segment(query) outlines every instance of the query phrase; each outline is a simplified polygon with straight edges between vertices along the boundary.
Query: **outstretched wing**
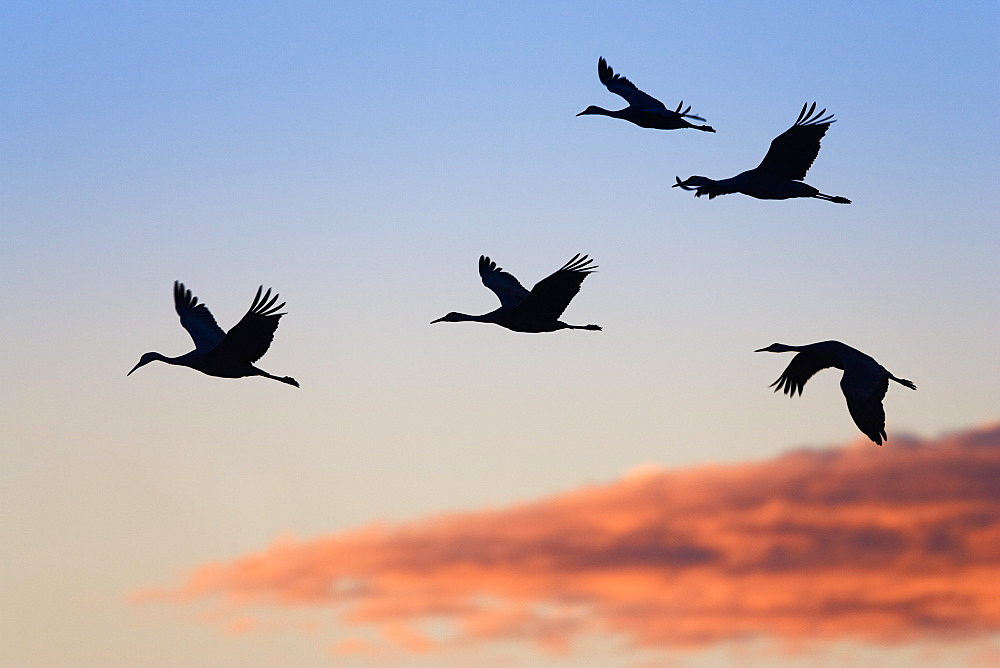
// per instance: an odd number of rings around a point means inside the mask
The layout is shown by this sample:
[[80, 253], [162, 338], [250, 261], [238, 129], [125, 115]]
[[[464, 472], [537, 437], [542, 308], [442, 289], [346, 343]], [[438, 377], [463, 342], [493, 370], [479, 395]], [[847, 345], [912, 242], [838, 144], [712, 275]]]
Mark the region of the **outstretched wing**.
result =
[[824, 117], [826, 108], [815, 114], [816, 102], [804, 105], [796, 122], [793, 126], [773, 140], [767, 153], [757, 169], [771, 174], [778, 178], [793, 180], [802, 180], [813, 163], [820, 149], [820, 141], [833, 121], [833, 114]]
[[260, 359], [268, 349], [271, 343], [280, 318], [285, 313], [276, 313], [285, 306], [284, 302], [275, 306], [278, 296], [277, 292], [272, 298], [270, 288], [262, 295], [263, 287], [260, 286], [251, 307], [241, 320], [229, 331], [215, 349], [214, 354], [236, 362], [252, 363]]
[[801, 395], [804, 385], [814, 374], [823, 369], [833, 366], [834, 360], [827, 355], [811, 351], [797, 353], [778, 379], [768, 387], [775, 387], [775, 392], [782, 391], [790, 397], [795, 396], [796, 392]]
[[515, 277], [501, 268], [487, 256], [481, 256], [479, 262], [479, 271], [483, 284], [497, 295], [503, 307], [508, 308], [513, 308], [520, 304], [529, 294], [528, 290], [523, 287]]
[[174, 293], [175, 309], [179, 316], [182, 325], [192, 337], [196, 350], [206, 352], [212, 349], [225, 337], [225, 333], [219, 326], [205, 304], [199, 304], [197, 298], [179, 281], [174, 282]]
[[518, 307], [518, 315], [530, 320], [557, 320], [565, 310], [572, 299], [580, 290], [581, 285], [586, 276], [597, 269], [597, 265], [592, 265], [593, 260], [584, 255], [577, 254], [559, 270], [536, 284], [528, 295]]
[[889, 380], [887, 372], [875, 363], [872, 365], [848, 367], [845, 371], [841, 384], [850, 413], [858, 428], [876, 444], [881, 445], [886, 436], [885, 427], [885, 414], [882, 402], [887, 392]]
[[638, 109], [663, 112], [667, 111], [664, 104], [655, 98], [641, 91], [629, 80], [619, 74], [615, 74], [604, 58], [600, 56], [598, 64], [598, 72], [601, 83], [605, 85], [609, 91], [622, 97], [632, 106]]

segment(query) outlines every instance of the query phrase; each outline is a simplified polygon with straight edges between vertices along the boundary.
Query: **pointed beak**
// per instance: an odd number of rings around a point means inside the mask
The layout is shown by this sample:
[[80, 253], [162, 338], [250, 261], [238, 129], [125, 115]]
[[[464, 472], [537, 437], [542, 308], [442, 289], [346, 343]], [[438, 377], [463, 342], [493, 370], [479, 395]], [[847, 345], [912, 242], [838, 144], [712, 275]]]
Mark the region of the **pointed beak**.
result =
[[433, 324], [444, 321], [446, 317], [442, 317], [431, 321], [429, 324]]
[[766, 348], [761, 348], [763, 349], [758, 349], [753, 352], [765, 352], [769, 350]]
[[580, 111], [582, 112], [579, 112], [579, 113], [575, 115], [577, 116], [584, 115], [584, 111]]
[[140, 362], [135, 365], [126, 375], [127, 377], [141, 366], [143, 365], [141, 359]]

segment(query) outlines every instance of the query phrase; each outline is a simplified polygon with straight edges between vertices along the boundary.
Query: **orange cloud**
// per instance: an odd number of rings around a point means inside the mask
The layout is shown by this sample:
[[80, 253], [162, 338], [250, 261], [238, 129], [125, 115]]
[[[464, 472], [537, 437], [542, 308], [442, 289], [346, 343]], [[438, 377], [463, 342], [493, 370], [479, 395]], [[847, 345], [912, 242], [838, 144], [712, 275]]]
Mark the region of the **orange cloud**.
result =
[[[524, 640], [552, 652], [570, 652], [574, 639], [594, 633], [624, 637], [636, 648], [698, 648], [718, 641], [767, 636], [792, 646], [802, 641], [851, 639], [877, 643], [980, 637], [1000, 631], [1000, 424], [996, 425], [926, 441], [898, 438], [882, 449], [866, 444], [816, 451], [798, 451], [767, 462], [666, 471], [645, 468], [620, 480], [505, 509], [454, 514], [396, 526], [374, 526], [303, 542], [285, 539], [256, 554], [200, 567], [178, 588], [146, 592], [137, 598], [185, 602], [209, 598], [221, 601], [230, 633], [250, 628], [244, 610], [266, 608], [273, 614], [318, 605], [333, 608], [346, 624], [374, 627], [388, 649], [409, 653], [435, 652], [498, 640]], [[369, 642], [350, 638], [333, 647], [344, 654], [369, 650]]]

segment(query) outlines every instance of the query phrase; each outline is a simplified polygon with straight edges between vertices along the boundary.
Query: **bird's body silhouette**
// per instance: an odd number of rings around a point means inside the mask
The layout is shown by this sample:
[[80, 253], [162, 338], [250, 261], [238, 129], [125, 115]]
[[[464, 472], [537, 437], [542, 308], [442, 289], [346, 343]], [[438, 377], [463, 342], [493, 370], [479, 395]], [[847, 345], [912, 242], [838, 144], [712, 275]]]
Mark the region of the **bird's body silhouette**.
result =
[[608, 110], [593, 105], [576, 115], [604, 115], [629, 121], [641, 127], [666, 130], [686, 128], [692, 128], [709, 132], [716, 132], [711, 126], [691, 124], [687, 119], [692, 119], [704, 122], [704, 118], [690, 113], [690, 106], [683, 110], [683, 101], [673, 110], [668, 109], [662, 102], [640, 90], [628, 79], [614, 72], [602, 56], [598, 63], [598, 72], [601, 83], [605, 85], [610, 92], [619, 95], [629, 103], [629, 107], [619, 110]]
[[820, 141], [834, 120], [832, 114], [825, 117], [826, 109], [814, 114], [816, 105], [814, 101], [811, 107], [805, 104], [795, 124], [772, 141], [769, 149], [763, 160], [757, 167], [727, 179], [715, 180], [702, 176], [692, 176], [682, 182], [677, 176], [673, 187], [680, 187], [685, 190], [695, 190], [696, 198], [707, 194], [710, 199], [723, 194], [740, 193], [759, 199], [816, 198], [836, 203], [851, 204], [850, 200], [844, 197], [827, 195], [802, 181], [820, 151]]
[[466, 321], [492, 323], [513, 331], [532, 333], [549, 332], [566, 329], [602, 330], [598, 325], [573, 325], [560, 321], [560, 317], [574, 296], [579, 292], [582, 281], [597, 268], [588, 257], [577, 254], [559, 270], [536, 284], [530, 292], [524, 288], [514, 276], [504, 271], [486, 256], [481, 256], [479, 262], [479, 272], [484, 285], [495, 293], [501, 302], [500, 308], [482, 315], [474, 315], [452, 312], [431, 322], [462, 322]]
[[770, 386], [792, 397], [797, 392], [801, 395], [805, 383], [818, 371], [831, 367], [840, 369], [844, 372], [840, 385], [852, 417], [859, 429], [874, 442], [880, 445], [887, 438], [885, 430], [885, 415], [882, 402], [891, 380], [915, 390], [915, 384], [908, 380], [896, 377], [871, 357], [852, 347], [837, 341], [825, 341], [801, 346], [775, 343], [754, 352], [797, 352], [783, 374]]
[[217, 324], [210, 311], [179, 282], [174, 282], [174, 303], [182, 325], [192, 337], [196, 349], [173, 359], [156, 352], [144, 353], [140, 360], [127, 375], [144, 365], [154, 361], [189, 367], [211, 376], [230, 378], [261, 376], [299, 387], [299, 383], [290, 377], [277, 377], [258, 368], [252, 364], [260, 359], [269, 348], [280, 318], [285, 313], [277, 313], [285, 304], [274, 305], [278, 298], [277, 292], [272, 298], [270, 288], [262, 297], [263, 286], [259, 288], [251, 307], [241, 320], [226, 333]]

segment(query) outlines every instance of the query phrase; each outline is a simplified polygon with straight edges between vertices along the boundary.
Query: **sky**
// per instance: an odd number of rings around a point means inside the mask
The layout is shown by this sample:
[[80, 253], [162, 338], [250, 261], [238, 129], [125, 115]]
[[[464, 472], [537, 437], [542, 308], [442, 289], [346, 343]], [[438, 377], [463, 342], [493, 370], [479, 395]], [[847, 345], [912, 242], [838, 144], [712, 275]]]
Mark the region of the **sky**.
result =
[[[995, 217], [1000, 10], [992, 3], [524, 3], [16, 3], [5, 3], [0, 30], [0, 272], [9, 300], [0, 338], [0, 554], [0, 663], [19, 666], [196, 665], [471, 665], [653, 666], [774, 665], [995, 665], [1000, 662], [1000, 615], [989, 595], [999, 575], [997, 465], [1000, 234]], [[298, 379], [299, 389], [260, 378], [220, 379], [157, 363], [124, 377], [145, 351], [180, 356], [192, 347], [172, 307], [172, 281], [182, 280], [227, 329], [240, 319], [261, 283], [280, 292], [287, 310], [261, 368]], [[767, 388], [792, 357], [751, 352], [774, 342], [798, 344], [831, 339], [857, 347], [920, 389], [891, 388], [885, 400], [889, 441], [882, 449], [863, 439], [846, 410], [835, 370], [820, 373], [794, 401]], [[805, 181], [854, 204], [725, 196], [709, 201], [669, 187], [677, 176], [728, 177], [756, 165], [773, 139], [813, 100], [837, 116]], [[605, 329], [528, 335], [476, 323], [428, 323], [450, 311], [486, 313], [496, 302], [477, 276], [477, 258], [485, 253], [529, 287], [580, 252], [598, 263], [563, 319]], [[588, 106], [624, 107], [597, 79], [597, 57], [671, 107], [682, 99], [718, 132], [644, 130], [618, 119], [574, 115]], [[802, 497], [795, 477], [847, 493]], [[876, 603], [862, 595], [891, 581], [897, 586]]]

